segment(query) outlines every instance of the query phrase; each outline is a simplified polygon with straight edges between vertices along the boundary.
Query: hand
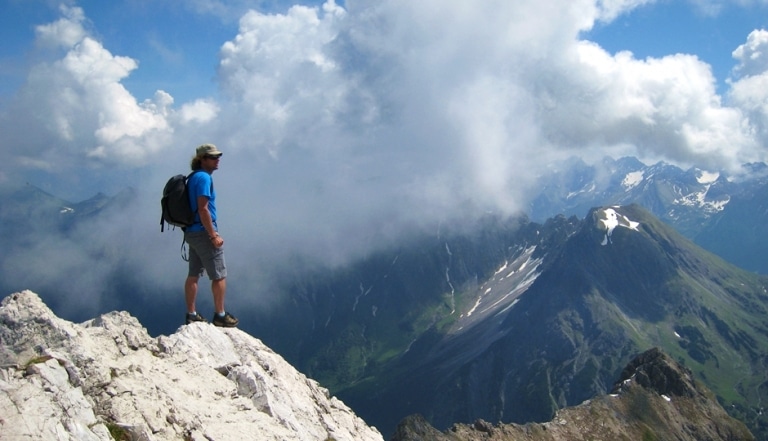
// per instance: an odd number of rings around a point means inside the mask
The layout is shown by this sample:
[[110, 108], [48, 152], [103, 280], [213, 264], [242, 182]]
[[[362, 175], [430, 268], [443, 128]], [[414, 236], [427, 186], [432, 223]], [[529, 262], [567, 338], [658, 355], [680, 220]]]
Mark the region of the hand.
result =
[[224, 242], [223, 238], [217, 234], [217, 235], [211, 238], [214, 247], [219, 248], [223, 246]]

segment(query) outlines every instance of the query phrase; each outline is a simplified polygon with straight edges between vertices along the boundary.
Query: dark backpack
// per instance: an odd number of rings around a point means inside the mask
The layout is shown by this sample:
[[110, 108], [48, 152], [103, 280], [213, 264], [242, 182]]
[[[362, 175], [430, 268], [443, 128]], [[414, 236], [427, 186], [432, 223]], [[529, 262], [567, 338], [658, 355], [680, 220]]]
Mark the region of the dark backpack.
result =
[[198, 171], [194, 171], [186, 176], [181, 174], [171, 177], [165, 185], [161, 202], [162, 213], [160, 224], [162, 233], [164, 230], [164, 224], [167, 223], [175, 227], [185, 228], [193, 224], [195, 219], [195, 213], [192, 209], [190, 204], [187, 183], [190, 177]]

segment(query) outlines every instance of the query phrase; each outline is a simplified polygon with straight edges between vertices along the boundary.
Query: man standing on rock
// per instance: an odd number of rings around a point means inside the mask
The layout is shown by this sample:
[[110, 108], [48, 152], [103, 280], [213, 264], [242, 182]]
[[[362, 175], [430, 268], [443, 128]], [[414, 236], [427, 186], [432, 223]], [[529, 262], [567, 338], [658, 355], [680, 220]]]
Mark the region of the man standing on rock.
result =
[[215, 312], [212, 322], [215, 326], [226, 327], [236, 327], [239, 320], [226, 311], [224, 305], [226, 290], [226, 269], [223, 248], [224, 240], [218, 233], [216, 207], [215, 203], [216, 195], [211, 174], [218, 168], [222, 154], [214, 144], [204, 144], [196, 148], [196, 153], [191, 162], [192, 173], [187, 183], [191, 208], [196, 213], [194, 225], [184, 228], [184, 238], [190, 249], [188, 275], [185, 282], [185, 296], [187, 308], [186, 323], [206, 321], [197, 311], [195, 305], [198, 289], [198, 280], [205, 270], [211, 282]]

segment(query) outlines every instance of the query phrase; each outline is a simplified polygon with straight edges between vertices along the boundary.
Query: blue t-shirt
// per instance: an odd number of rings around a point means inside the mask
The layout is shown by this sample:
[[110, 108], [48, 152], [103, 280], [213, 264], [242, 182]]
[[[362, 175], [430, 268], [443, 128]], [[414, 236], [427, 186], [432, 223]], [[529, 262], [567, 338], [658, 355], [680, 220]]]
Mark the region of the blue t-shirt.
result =
[[198, 196], [204, 196], [208, 198], [208, 208], [213, 221], [214, 228], [217, 229], [216, 220], [216, 207], [215, 203], [216, 195], [213, 185], [212, 176], [208, 173], [204, 171], [200, 171], [193, 174], [189, 179], [187, 184], [190, 203], [192, 209], [195, 213], [195, 222], [192, 226], [187, 227], [185, 231], [192, 232], [196, 232], [205, 231], [199, 217], [197, 200]]

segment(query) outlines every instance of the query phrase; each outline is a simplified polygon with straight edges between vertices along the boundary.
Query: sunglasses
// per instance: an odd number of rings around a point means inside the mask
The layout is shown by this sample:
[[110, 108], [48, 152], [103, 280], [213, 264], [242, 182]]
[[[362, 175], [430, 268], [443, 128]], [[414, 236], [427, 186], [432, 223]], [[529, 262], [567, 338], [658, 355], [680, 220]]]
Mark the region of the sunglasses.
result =
[[212, 159], [216, 160], [220, 159], [222, 155], [205, 155], [204, 158], [207, 159]]

